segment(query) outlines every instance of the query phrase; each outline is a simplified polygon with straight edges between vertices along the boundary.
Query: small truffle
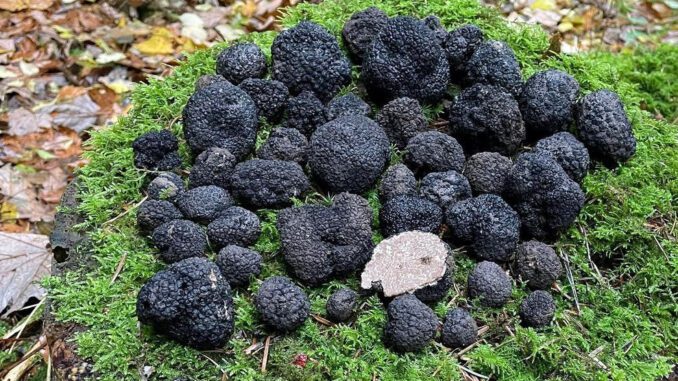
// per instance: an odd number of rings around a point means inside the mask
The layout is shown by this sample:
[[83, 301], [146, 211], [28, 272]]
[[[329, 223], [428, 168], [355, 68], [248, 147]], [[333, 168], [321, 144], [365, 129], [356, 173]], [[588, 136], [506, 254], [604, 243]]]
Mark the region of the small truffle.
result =
[[201, 153], [197, 157], [189, 175], [189, 187], [194, 188], [202, 186], [213, 185], [226, 189], [229, 187], [230, 176], [236, 163], [236, 159], [227, 149], [215, 147], [211, 147]]
[[326, 306], [327, 315], [330, 320], [339, 323], [349, 320], [357, 307], [358, 295], [355, 291], [347, 288], [343, 288], [333, 293], [327, 301]]
[[241, 207], [234, 206], [226, 209], [221, 213], [219, 217], [210, 223], [207, 228], [207, 234], [211, 245], [216, 248], [232, 245], [246, 247], [254, 244], [261, 233], [260, 222], [255, 213]]
[[282, 118], [289, 96], [289, 92], [287, 88], [282, 82], [271, 80], [256, 78], [249, 78], [240, 83], [239, 87], [245, 91], [253, 100], [257, 108], [259, 116], [265, 118], [272, 123], [276, 123]]
[[168, 222], [161, 225], [153, 231], [152, 238], [153, 243], [160, 250], [160, 258], [167, 263], [174, 263], [187, 258], [196, 257], [204, 257], [207, 244], [205, 234], [200, 226], [190, 221], [177, 219]]
[[549, 325], [553, 318], [555, 313], [556, 306], [551, 294], [546, 291], [538, 290], [530, 293], [523, 301], [520, 306], [520, 313], [521, 321], [524, 326], [539, 328]]
[[484, 261], [477, 264], [468, 277], [468, 284], [467, 288], [468, 296], [473, 299], [478, 298], [482, 306], [490, 307], [502, 307], [509, 299], [512, 292], [512, 285], [511, 280], [504, 270], [494, 262]]
[[467, 310], [460, 308], [454, 308], [447, 312], [443, 326], [441, 336], [441, 341], [443, 345], [452, 349], [459, 348], [465, 348], [472, 344], [477, 340], [478, 334], [478, 328], [475, 321]]
[[178, 196], [186, 189], [182, 178], [177, 174], [170, 172], [162, 172], [150, 182], [147, 188], [147, 192], [149, 200], [164, 200], [174, 202]]
[[449, 33], [444, 46], [447, 54], [448, 61], [450, 68], [450, 78], [453, 83], [461, 84], [467, 81], [466, 75], [468, 71], [466, 64], [477, 48], [484, 40], [484, 35], [481, 29], [474, 25], [468, 25], [464, 25], [457, 29]]
[[267, 71], [266, 57], [258, 46], [252, 43], [239, 43], [231, 46], [225, 49], [218, 55], [216, 65], [216, 72], [225, 78], [230, 82], [237, 85], [247, 78], [263, 78]]
[[261, 270], [262, 258], [257, 252], [249, 249], [233, 245], [228, 245], [220, 250], [215, 261], [221, 273], [232, 288], [248, 286], [251, 278], [259, 275]]
[[268, 138], [257, 153], [257, 157], [261, 159], [272, 160], [292, 161], [302, 165], [306, 162], [308, 141], [304, 135], [296, 129], [280, 127], [272, 130]]
[[287, 107], [285, 127], [297, 129], [303, 134], [308, 137], [320, 126], [327, 122], [327, 111], [325, 106], [311, 91], [303, 91], [298, 96], [288, 99]]
[[263, 322], [275, 330], [282, 332], [290, 332], [302, 325], [309, 315], [310, 311], [310, 303], [307, 296], [302, 289], [295, 285], [286, 277], [277, 276], [266, 279], [261, 285], [255, 297], [255, 305], [260, 315]]
[[385, 203], [380, 211], [380, 228], [385, 238], [403, 232], [416, 230], [424, 232], [437, 233], [442, 224], [443, 216], [443, 210], [435, 203], [422, 197], [416, 196], [398, 196], [389, 200]]
[[440, 19], [434, 15], [430, 15], [426, 17], [421, 21], [433, 32], [436, 42], [442, 46], [444, 46], [445, 42], [447, 39], [448, 33], [446, 29], [442, 25]]
[[390, 142], [396, 145], [399, 149], [403, 149], [407, 145], [408, 141], [418, 134], [425, 131], [428, 125], [422, 109], [418, 101], [411, 98], [396, 98], [385, 105], [377, 115], [376, 120], [381, 127], [385, 130]]
[[424, 348], [434, 337], [439, 323], [436, 315], [430, 308], [420, 301], [414, 295], [409, 294], [396, 297], [387, 307], [387, 313], [388, 319], [384, 331], [384, 341], [387, 346], [398, 352], [415, 352]]
[[145, 169], [155, 171], [169, 171], [181, 167], [181, 160], [178, 154], [178, 140], [169, 130], [147, 132], [135, 139], [132, 145], [134, 156], [134, 163], [137, 168]]
[[344, 25], [342, 31], [342, 35], [348, 49], [356, 62], [362, 61], [363, 57], [372, 41], [384, 26], [388, 20], [388, 16], [382, 11], [375, 7], [369, 7], [364, 10], [354, 13], [348, 21]]
[[178, 197], [177, 202], [178, 207], [186, 218], [199, 223], [207, 224], [216, 218], [226, 209], [233, 205], [233, 200], [228, 192], [222, 188], [212, 185], [194, 188], [183, 193]]
[[371, 112], [371, 107], [366, 102], [356, 95], [350, 92], [349, 94], [332, 99], [328, 104], [327, 108], [328, 114], [328, 120], [332, 120], [345, 115], [356, 115], [369, 116]]
[[537, 73], [528, 79], [518, 99], [522, 116], [529, 136], [534, 139], [544, 137], [566, 129], [573, 121], [574, 117], [573, 112], [576, 99], [579, 89], [579, 84], [573, 77], [564, 72], [556, 70], [548, 70]]
[[472, 83], [482, 83], [501, 87], [505, 89], [513, 96], [518, 96], [522, 89], [522, 81], [520, 65], [516, 59], [513, 50], [503, 42], [497, 41], [489, 41], [480, 44], [475, 50], [471, 57], [466, 64], [468, 80]]
[[494, 194], [501, 195], [504, 189], [504, 184], [513, 164], [510, 158], [494, 152], [481, 152], [471, 156], [466, 162], [463, 174], [467, 177], [473, 193], [477, 195], [484, 194]]
[[539, 140], [535, 146], [533, 151], [544, 153], [551, 155], [554, 159], [563, 169], [573, 181], [580, 183], [586, 175], [590, 162], [590, 158], [587, 150], [583, 143], [576, 139], [576, 137], [568, 132], [559, 132], [549, 137]]
[[465, 160], [463, 149], [456, 139], [443, 133], [436, 131], [427, 131], [417, 135], [408, 141], [406, 148], [405, 163], [416, 173], [422, 175], [431, 172], [442, 172], [453, 170], [462, 172]]
[[277, 208], [291, 205], [293, 197], [298, 197], [310, 190], [310, 183], [301, 166], [295, 162], [276, 160], [253, 159], [237, 164], [231, 177], [231, 190], [234, 196], [243, 203], [258, 208]]
[[549, 246], [541, 242], [535, 240], [521, 243], [517, 248], [515, 258], [515, 265], [516, 275], [526, 282], [529, 288], [547, 290], [562, 274], [562, 268], [560, 260], [554, 250]]
[[387, 201], [397, 196], [410, 195], [417, 195], [417, 182], [415, 176], [409, 168], [403, 164], [398, 164], [390, 167], [383, 173], [379, 187], [379, 195], [383, 201]]
[[230, 84], [223, 76], [219, 75], [203, 75], [198, 78], [198, 79], [195, 84], [195, 91], [197, 91], [202, 88], [206, 87], [218, 82], [227, 82]]
[[452, 170], [444, 172], [432, 172], [423, 177], [420, 186], [420, 195], [435, 203], [445, 210], [460, 201], [472, 197], [471, 188], [467, 179], [457, 171]]
[[162, 224], [169, 221], [183, 218], [182, 214], [171, 202], [162, 200], [145, 200], [139, 207], [137, 213], [137, 226], [142, 233], [149, 233]]

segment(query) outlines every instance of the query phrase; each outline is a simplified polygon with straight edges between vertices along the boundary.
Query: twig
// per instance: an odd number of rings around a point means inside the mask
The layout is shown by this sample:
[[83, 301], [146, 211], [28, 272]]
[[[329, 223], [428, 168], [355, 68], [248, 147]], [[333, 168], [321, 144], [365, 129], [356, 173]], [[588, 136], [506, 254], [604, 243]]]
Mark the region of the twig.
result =
[[653, 235], [653, 238], [660, 250], [663, 254], [666, 260], [669, 261], [670, 261], [669, 257], [665, 251], [663, 247], [659, 241], [656, 236]]
[[263, 348], [263, 343], [256, 341], [256, 338], [255, 338], [252, 344], [244, 350], [244, 353], [248, 355], [253, 355], [251, 354], [255, 353], [262, 348]]
[[600, 369], [607, 370], [608, 368], [604, 363], [597, 358], [597, 357], [603, 350], [605, 345], [601, 345], [590, 353], [589, 352], [588, 356]]
[[4, 370], [0, 371], [0, 377], [3, 377], [10, 373], [13, 369], [17, 367], [23, 363], [29, 360], [37, 353], [46, 346], [47, 342], [40, 342], [40, 339], [23, 357], [16, 361], [8, 365]]
[[577, 315], [579, 316], [581, 315], [581, 311], [576, 290], [573, 277], [570, 266], [569, 258], [563, 254], [562, 249], [559, 249], [559, 253], [562, 261], [564, 265], [566, 271], [566, 275], [571, 288], [575, 304], [575, 307], [577, 311]]
[[123, 268], [127, 257], [127, 253], [125, 251], [121, 257], [114, 273], [111, 279], [110, 284], [112, 285], [116, 280]]
[[335, 324], [330, 321], [316, 314], [312, 314], [310, 315], [314, 318], [313, 319], [326, 326], [332, 326]]
[[457, 364], [460, 369], [461, 367], [462, 371], [463, 371], [473, 375], [479, 378], [485, 379], [489, 380], [490, 378], [489, 377], [478, 373], [473, 371], [470, 369], [463, 366], [459, 364]]
[[637, 338], [639, 336], [635, 335], [634, 337], [623, 345], [622, 348], [624, 350], [624, 354], [627, 354], [633, 346], [633, 344]]
[[[45, 299], [44, 297], [40, 301], [30, 313], [29, 315], [20, 322], [20, 324], [15, 327], [10, 331], [3, 336], [3, 339], [8, 339], [16, 335], [16, 338], [19, 339], [25, 329], [31, 321], [33, 316], [43, 303], [44, 303]], [[9, 350], [10, 353], [14, 351], [15, 345], [18, 341], [14, 341], [11, 346]]]
[[590, 265], [595, 271], [599, 278], [598, 281], [602, 282], [603, 277], [598, 268], [592, 259], [591, 254], [589, 242], [586, 230], [583, 226], [580, 225], [579, 228], [584, 237], [584, 241], [587, 254], [587, 257]]
[[266, 373], [266, 369], [268, 360], [270, 345], [271, 336], [267, 336], [266, 341], [265, 339], [264, 352], [261, 367], [261, 371], [262, 373]]
[[112, 223], [121, 218], [127, 214], [141, 205], [148, 197], [149, 196], [145, 196], [143, 199], [136, 204], [131, 207], [115, 217], [103, 223], [102, 226], [108, 225]]
[[509, 326], [505, 325], [504, 327], [507, 332], [508, 332], [511, 337], [515, 337], [515, 335], [512, 331]]

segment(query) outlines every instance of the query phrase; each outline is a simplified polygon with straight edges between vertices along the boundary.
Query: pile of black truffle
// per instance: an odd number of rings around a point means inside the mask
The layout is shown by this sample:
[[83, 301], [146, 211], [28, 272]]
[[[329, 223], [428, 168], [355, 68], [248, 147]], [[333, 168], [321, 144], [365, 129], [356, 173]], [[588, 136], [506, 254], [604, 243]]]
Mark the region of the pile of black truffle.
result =
[[[280, 209], [277, 220], [282, 253], [292, 278], [311, 288], [359, 272], [372, 255], [372, 211], [362, 194], [377, 187], [383, 204], [379, 226], [384, 237], [415, 230], [441, 234], [453, 247], [464, 246], [479, 262], [468, 278], [469, 307], [501, 307], [511, 298], [513, 283], [506, 270], [533, 290], [521, 304], [520, 315], [523, 325], [539, 327], [550, 324], [556, 307], [548, 290], [563, 270], [554, 249], [540, 241], [553, 241], [572, 224], [586, 200], [580, 184], [591, 164], [589, 156], [611, 167], [632, 157], [636, 142], [619, 96], [603, 89], [581, 97], [576, 79], [556, 69], [537, 73], [524, 82], [514, 53], [504, 42], [485, 40], [482, 30], [470, 24], [448, 32], [433, 15], [422, 20], [404, 16], [390, 17], [375, 7], [354, 14], [342, 29], [348, 57], [333, 36], [322, 26], [307, 21], [280, 33], [272, 43], [270, 63], [257, 45], [242, 43], [227, 48], [217, 57], [216, 74], [201, 77], [182, 114], [183, 135], [195, 158], [187, 182], [181, 177], [177, 138], [168, 131], [150, 132], [133, 141], [135, 166], [149, 171], [148, 199], [140, 205], [137, 215], [139, 231], [148, 236], [168, 267], [154, 275], [139, 291], [137, 307], [138, 319], [166, 336], [196, 348], [223, 347], [235, 329], [232, 288], [245, 287], [261, 273], [262, 256], [251, 248], [262, 232], [256, 210]], [[388, 301], [384, 342], [398, 352], [422, 349], [438, 333], [439, 319], [427, 304], [443, 300], [453, 282], [451, 268], [438, 283]], [[310, 315], [309, 297], [288, 277], [274, 277], [264, 280], [253, 299], [262, 321], [274, 331], [288, 332], [298, 328]], [[477, 339], [477, 324], [466, 309], [454, 308], [443, 319], [441, 342], [448, 347], [465, 347]], [[362, 293], [342, 288], [327, 301], [327, 318], [340, 323], [352, 320]], [[292, 206], [292, 199], [315, 191], [333, 196], [332, 205]], [[430, 128], [421, 105], [446, 103], [443, 119]], [[353, 64], [359, 69], [358, 94], [337, 95], [351, 83]], [[265, 142], [255, 152], [255, 143], [262, 121], [274, 126]], [[387, 167], [392, 149], [404, 151], [404, 163]]]

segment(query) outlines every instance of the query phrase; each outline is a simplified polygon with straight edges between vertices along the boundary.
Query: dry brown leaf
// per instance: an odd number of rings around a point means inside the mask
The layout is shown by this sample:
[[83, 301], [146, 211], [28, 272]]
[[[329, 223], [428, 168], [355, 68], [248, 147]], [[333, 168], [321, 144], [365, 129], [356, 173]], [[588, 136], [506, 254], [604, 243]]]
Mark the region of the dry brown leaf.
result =
[[29, 9], [34, 10], [44, 10], [49, 8], [54, 2], [54, 0], [0, 0], [0, 10], [5, 10], [13, 12]]
[[17, 171], [13, 165], [9, 163], [0, 168], [0, 193], [5, 197], [2, 206], [2, 220], [15, 219], [27, 219], [31, 221], [54, 221], [54, 207], [40, 202], [35, 186], [30, 182], [27, 176], [22, 173]]
[[51, 125], [51, 119], [49, 115], [37, 113], [37, 114], [24, 108], [19, 108], [8, 112], [9, 121], [8, 122], [9, 128], [6, 132], [10, 135], [21, 136], [36, 132], [43, 128], [49, 128]]
[[87, 93], [73, 99], [69, 102], [46, 106], [40, 109], [40, 112], [51, 114], [53, 117], [53, 123], [73, 130], [77, 132], [81, 132], [93, 126], [97, 123], [98, 115], [100, 108], [90, 97]]

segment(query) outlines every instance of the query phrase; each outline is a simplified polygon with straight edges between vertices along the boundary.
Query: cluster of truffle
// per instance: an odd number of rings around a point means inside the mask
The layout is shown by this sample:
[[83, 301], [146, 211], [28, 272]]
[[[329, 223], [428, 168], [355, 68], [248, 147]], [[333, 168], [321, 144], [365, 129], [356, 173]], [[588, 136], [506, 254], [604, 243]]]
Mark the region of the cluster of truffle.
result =
[[[562, 272], [559, 257], [545, 242], [554, 240], [573, 223], [585, 201], [580, 184], [594, 158], [609, 166], [629, 159], [635, 151], [635, 139], [619, 97], [603, 89], [580, 98], [578, 82], [571, 76], [558, 70], [539, 71], [523, 83], [520, 66], [511, 48], [502, 42], [486, 40], [481, 29], [469, 24], [448, 32], [433, 15], [423, 20], [405, 16], [389, 17], [377, 8], [370, 8], [352, 15], [341, 32], [349, 55], [344, 54], [335, 38], [322, 26], [306, 21], [280, 33], [272, 43], [270, 61], [255, 44], [236, 44], [220, 52], [215, 75], [201, 76], [182, 113], [183, 134], [194, 160], [187, 182], [178, 174], [182, 164], [177, 137], [167, 131], [145, 133], [133, 143], [135, 165], [154, 175], [137, 215], [139, 230], [150, 238], [167, 267], [148, 281], [139, 292], [137, 308], [138, 319], [179, 342], [199, 348], [222, 347], [233, 332], [232, 288], [245, 287], [262, 272], [262, 256], [251, 248], [262, 232], [256, 210], [280, 209], [277, 220], [282, 255], [294, 279], [310, 287], [359, 272], [373, 255], [372, 211], [362, 194], [377, 187], [383, 206], [379, 213], [379, 227], [385, 239], [412, 230], [443, 236], [452, 246], [463, 246], [480, 261], [468, 276], [467, 295], [480, 306], [501, 307], [511, 298], [513, 283], [506, 270], [534, 291], [522, 302], [519, 314], [524, 325], [538, 327], [550, 324], [556, 307], [548, 290]], [[384, 342], [396, 351], [418, 351], [435, 337], [439, 322], [428, 304], [444, 299], [452, 283], [452, 264], [436, 282], [388, 300]], [[264, 280], [253, 300], [263, 322], [275, 331], [288, 332], [300, 326], [309, 316], [310, 304], [305, 292], [288, 277], [274, 277]], [[468, 346], [477, 339], [477, 324], [466, 309], [450, 309], [443, 323], [441, 342], [451, 348]], [[327, 316], [336, 323], [350, 320], [357, 309], [359, 293], [342, 288], [327, 300]], [[446, 113], [447, 128], [430, 128], [422, 104], [449, 103]], [[334, 195], [331, 205], [293, 205], [293, 200], [314, 191]], [[367, 94], [337, 94], [351, 82], [351, 60], [360, 67], [360, 80]], [[262, 120], [275, 126], [261, 146], [254, 149]], [[404, 152], [403, 164], [388, 166], [392, 146]], [[448, 91], [454, 84], [462, 89], [454, 98]], [[209, 250], [216, 252], [215, 261], [208, 260]]]

